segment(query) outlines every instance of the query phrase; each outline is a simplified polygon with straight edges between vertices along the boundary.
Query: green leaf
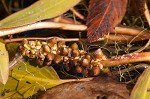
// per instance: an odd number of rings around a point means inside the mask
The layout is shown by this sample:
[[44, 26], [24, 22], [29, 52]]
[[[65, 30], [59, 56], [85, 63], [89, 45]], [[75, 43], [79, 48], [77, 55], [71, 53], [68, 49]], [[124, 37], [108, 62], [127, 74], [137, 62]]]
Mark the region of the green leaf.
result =
[[20, 98], [26, 98], [33, 95], [33, 94], [37, 93], [37, 91], [41, 90], [45, 90], [49, 88], [53, 87], [64, 82], [64, 81], [60, 79], [55, 71], [52, 67], [46, 67], [48, 66], [41, 68], [35, 67], [31, 65], [27, 62], [23, 62], [19, 64], [12, 70], [11, 76], [5, 86], [1, 84], [0, 87], [0, 93], [4, 93], [6, 95], [3, 97], [8, 98], [15, 98], [13, 99]]
[[40, 0], [38, 1], [32, 5], [27, 8], [23, 10], [13, 14], [9, 16], [1, 21], [0, 22], [0, 29], [5, 28], [17, 27], [20, 26], [29, 24], [34, 23], [38, 21], [46, 19], [55, 17], [62, 14], [78, 3], [79, 3], [80, 0]]
[[6, 51], [5, 44], [1, 42], [0, 43], [0, 81], [2, 84], [6, 84], [7, 80], [8, 80], [9, 72], [9, 61], [8, 52]]
[[133, 89], [131, 94], [130, 99], [150, 99], [150, 67], [148, 67], [142, 74], [139, 78], [136, 84]]

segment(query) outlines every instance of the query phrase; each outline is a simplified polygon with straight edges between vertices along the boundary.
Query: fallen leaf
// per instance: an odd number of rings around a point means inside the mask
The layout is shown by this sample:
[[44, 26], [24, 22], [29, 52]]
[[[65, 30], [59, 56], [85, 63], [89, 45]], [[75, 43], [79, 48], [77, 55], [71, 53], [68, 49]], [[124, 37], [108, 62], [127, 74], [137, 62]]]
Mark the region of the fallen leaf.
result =
[[55, 99], [62, 99], [63, 96], [63, 99], [129, 99], [129, 92], [126, 88], [126, 86], [125, 84], [121, 84], [118, 82], [114, 80], [110, 77], [106, 76], [102, 77], [98, 77], [93, 80], [84, 82], [71, 82], [62, 84], [52, 88], [46, 91], [44, 95], [39, 98], [41, 99], [50, 99], [48, 98]]
[[81, 1], [79, 0], [38, 0], [38, 1], [27, 8], [25, 8], [25, 9], [15, 13], [11, 15], [0, 21], [0, 29], [4, 28], [8, 28], [21, 26], [37, 22], [38, 21], [40, 21], [46, 19], [55, 17], [64, 13], [68, 10], [74, 6]]
[[150, 67], [148, 67], [142, 74], [138, 79], [138, 80], [135, 85], [131, 93], [130, 99], [149, 99], [150, 97]]
[[1, 42], [0, 43], [0, 58], [1, 56], [0, 63], [0, 81], [2, 84], [6, 84], [7, 80], [8, 80], [9, 72], [9, 61], [8, 52], [6, 51], [5, 44]]
[[93, 42], [98, 40], [100, 38], [112, 31], [113, 31], [114, 28], [122, 19], [123, 18], [126, 11], [127, 4], [127, 0], [90, 0], [89, 5], [89, 13], [87, 19], [87, 23], [86, 23], [88, 27], [87, 31], [88, 31], [87, 35], [88, 39], [89, 42]]
[[142, 15], [143, 13], [144, 15], [145, 8], [144, 8], [146, 1], [147, 0], [137, 0], [139, 1], [135, 0], [130, 0], [130, 7], [132, 11], [132, 15], [136, 17], [138, 17]]

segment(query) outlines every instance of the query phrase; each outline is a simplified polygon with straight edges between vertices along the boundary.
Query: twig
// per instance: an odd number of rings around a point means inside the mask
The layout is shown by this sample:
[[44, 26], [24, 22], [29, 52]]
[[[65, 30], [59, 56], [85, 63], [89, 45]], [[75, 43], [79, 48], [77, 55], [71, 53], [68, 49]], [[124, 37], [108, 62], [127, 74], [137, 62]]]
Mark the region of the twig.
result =
[[58, 16], [58, 17], [52, 19], [53, 22], [61, 23], [70, 24], [80, 24], [80, 25], [82, 24], [78, 21], [74, 21], [73, 19], [62, 16]]
[[87, 78], [75, 79], [69, 79], [68, 80], [66, 79], [61, 81], [64, 83], [76, 81], [89, 81], [93, 80], [93, 77], [89, 77], [91, 78]]
[[122, 26], [118, 26], [117, 28], [116, 26], [114, 32], [111, 33], [115, 33], [125, 35], [130, 35], [135, 36], [140, 34], [141, 35], [150, 35], [150, 31], [146, 30], [147, 29], [137, 28], [130, 27]]
[[113, 71], [111, 72], [115, 75], [122, 73], [125, 73], [139, 68], [146, 68], [150, 65], [146, 64], [139, 64], [137, 65], [128, 67], [128, 68], [117, 71]]
[[[150, 28], [150, 15], [147, 5], [146, 1], [144, 5], [145, 9], [144, 14], [146, 18]], [[140, 52], [147, 48], [150, 44], [150, 39], [149, 39], [145, 46], [142, 47], [136, 51], [134, 52]]]
[[[134, 36], [122, 35], [118, 35], [111, 34], [104, 36], [104, 37], [99, 39], [98, 41], [102, 41], [107, 40], [108, 42], [117, 41], [119, 42], [117, 43], [121, 42], [138, 41], [149, 39], [150, 37], [148, 36], [144, 37], [146, 36], [140, 36], [142, 37], [139, 36], [135, 38]], [[82, 37], [82, 39], [78, 38], [67, 38], [53, 37], [29, 37], [27, 38], [19, 38], [5, 39], [5, 43], [15, 42], [19, 42], [23, 40], [23, 39], [34, 40], [47, 40], [53, 38], [57, 38], [58, 41], [65, 41], [67, 42], [70, 41], [68, 42], [73, 41], [81, 41], [79, 40], [83, 41], [87, 41], [87, 39], [83, 39]]]
[[146, 36], [140, 36], [134, 37], [136, 36], [123, 35], [115, 34], [117, 35], [111, 34], [104, 36], [105, 39], [114, 41], [123, 42], [132, 42], [130, 41], [134, 42], [137, 41], [146, 40], [150, 38], [149, 36], [144, 37]]
[[102, 61], [101, 60], [101, 64], [105, 67], [119, 66], [118, 65], [133, 63], [136, 62], [150, 61], [150, 52], [143, 52], [141, 53], [134, 53], [122, 55], [123, 56], [113, 57], [113, 58]]
[[86, 41], [86, 39], [74, 38], [67, 38], [53, 37], [30, 37], [26, 38], [19, 38], [9, 39], [5, 39], [5, 43], [15, 42], [19, 42], [23, 40], [23, 39], [34, 40], [46, 40], [54, 38], [58, 41], [63, 41], [67, 42], [70, 41], [68, 42], [74, 41], [78, 41], [83, 40], [81, 41]]
[[39, 29], [49, 28], [53, 29], [54, 28], [58, 28], [64, 30], [71, 30], [78, 31], [82, 31], [86, 30], [87, 27], [84, 25], [69, 24], [62, 23], [50, 22], [38, 22], [33, 24], [17, 27], [16, 28], [4, 29], [0, 30], [0, 36], [4, 36], [13, 34], [22, 32], [30, 30]]
[[78, 11], [73, 8], [69, 9], [73, 12], [73, 14], [82, 20], [85, 20], [84, 16], [79, 13]]

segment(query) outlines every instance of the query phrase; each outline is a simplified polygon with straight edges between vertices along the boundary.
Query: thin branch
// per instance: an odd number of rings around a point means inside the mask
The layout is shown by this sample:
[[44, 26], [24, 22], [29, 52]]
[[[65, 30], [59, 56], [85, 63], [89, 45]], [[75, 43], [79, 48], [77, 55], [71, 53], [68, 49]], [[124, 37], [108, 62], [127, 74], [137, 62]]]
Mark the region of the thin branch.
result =
[[124, 64], [134, 63], [135, 62], [139, 62], [150, 61], [150, 52], [143, 52], [141, 53], [134, 53], [122, 55], [123, 56], [113, 57], [113, 58], [101, 61], [101, 64], [105, 67], [109, 67], [116, 66]]
[[[121, 42], [128, 42], [133, 41], [131, 42], [136, 41], [146, 40], [150, 38], [150, 36], [145, 36], [147, 37], [143, 36], [137, 36], [137, 37], [125, 35], [118, 35], [110, 34], [103, 37], [104, 38], [99, 38], [98, 42], [99, 41], [103, 41], [106, 40], [109, 42], [107, 43], [114, 41], [118, 41], [118, 43]], [[67, 38], [53, 37], [30, 37], [26, 38], [19, 38], [5, 39], [5, 43], [15, 42], [19, 42], [23, 40], [23, 39], [34, 40], [47, 40], [52, 38], [56, 38], [58, 42], [59, 41], [64, 41], [68, 42], [75, 41], [86, 41], [87, 43], [87, 39], [80, 38], [82, 39], [78, 38]]]
[[29, 37], [25, 38], [19, 38], [9, 39], [5, 39], [5, 43], [15, 42], [19, 42], [23, 40], [23, 39], [34, 40], [46, 40], [54, 38], [58, 41], [63, 41], [67, 42], [70, 41], [68, 42], [74, 41], [78, 41], [82, 40], [83, 41], [88, 41], [86, 39], [74, 38], [67, 38], [53, 37]]
[[114, 32], [111, 33], [115, 33], [125, 35], [130, 35], [134, 36], [139, 35], [150, 35], [150, 31], [147, 30], [142, 28], [136, 28], [124, 26], [118, 26], [117, 28], [116, 26]]
[[137, 65], [128, 67], [128, 68], [117, 71], [113, 71], [111, 72], [115, 75], [117, 75], [121, 73], [123, 74], [124, 73], [129, 72], [136, 69], [141, 68], [146, 68], [150, 65], [146, 64], [139, 64]]
[[89, 77], [91, 78], [87, 78], [77, 79], [70, 79], [60, 80], [64, 83], [76, 81], [89, 81], [93, 80], [93, 77]]
[[70, 24], [80, 24], [80, 25], [82, 24], [78, 21], [75, 21], [71, 18], [66, 17], [62, 16], [58, 16], [58, 17], [52, 19], [53, 22], [61, 23]]
[[115, 34], [117, 35], [111, 34], [104, 36], [105, 39], [114, 41], [123, 42], [132, 42], [139, 41], [146, 40], [150, 38], [149, 36], [145, 36], [147, 37], [141, 35], [141, 36], [134, 37], [136, 36], [123, 35]]
[[73, 13], [73, 14], [82, 20], [85, 20], [85, 17], [79, 13], [76, 9], [72, 8], [70, 9]]
[[69, 24], [62, 23], [50, 22], [38, 22], [33, 24], [17, 27], [16, 28], [4, 29], [0, 30], [0, 36], [4, 36], [13, 34], [22, 32], [30, 30], [38, 29], [51, 28], [51, 29], [58, 28], [64, 30], [68, 30], [81, 31], [85, 31], [87, 27], [84, 25]]
[[[145, 9], [144, 14], [146, 18], [149, 25], [150, 28], [150, 15], [149, 10], [147, 6], [147, 5], [146, 1], [144, 5]], [[150, 44], [150, 39], [149, 39], [145, 46], [142, 47], [136, 51], [134, 52], [140, 52], [147, 48]]]

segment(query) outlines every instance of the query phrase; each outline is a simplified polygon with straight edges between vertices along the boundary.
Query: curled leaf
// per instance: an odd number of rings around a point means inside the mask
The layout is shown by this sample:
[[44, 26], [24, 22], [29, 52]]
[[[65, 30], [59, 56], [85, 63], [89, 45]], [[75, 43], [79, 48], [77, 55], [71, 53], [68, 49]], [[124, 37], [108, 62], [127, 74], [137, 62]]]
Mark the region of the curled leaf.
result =
[[103, 37], [103, 35], [107, 34], [112, 31], [117, 24], [121, 21], [126, 11], [127, 4], [127, 0], [90, 0], [89, 5], [89, 14], [87, 18], [87, 23], [86, 23], [88, 27], [87, 31], [88, 31], [87, 35], [89, 42], [93, 42], [98, 40], [99, 38]]

